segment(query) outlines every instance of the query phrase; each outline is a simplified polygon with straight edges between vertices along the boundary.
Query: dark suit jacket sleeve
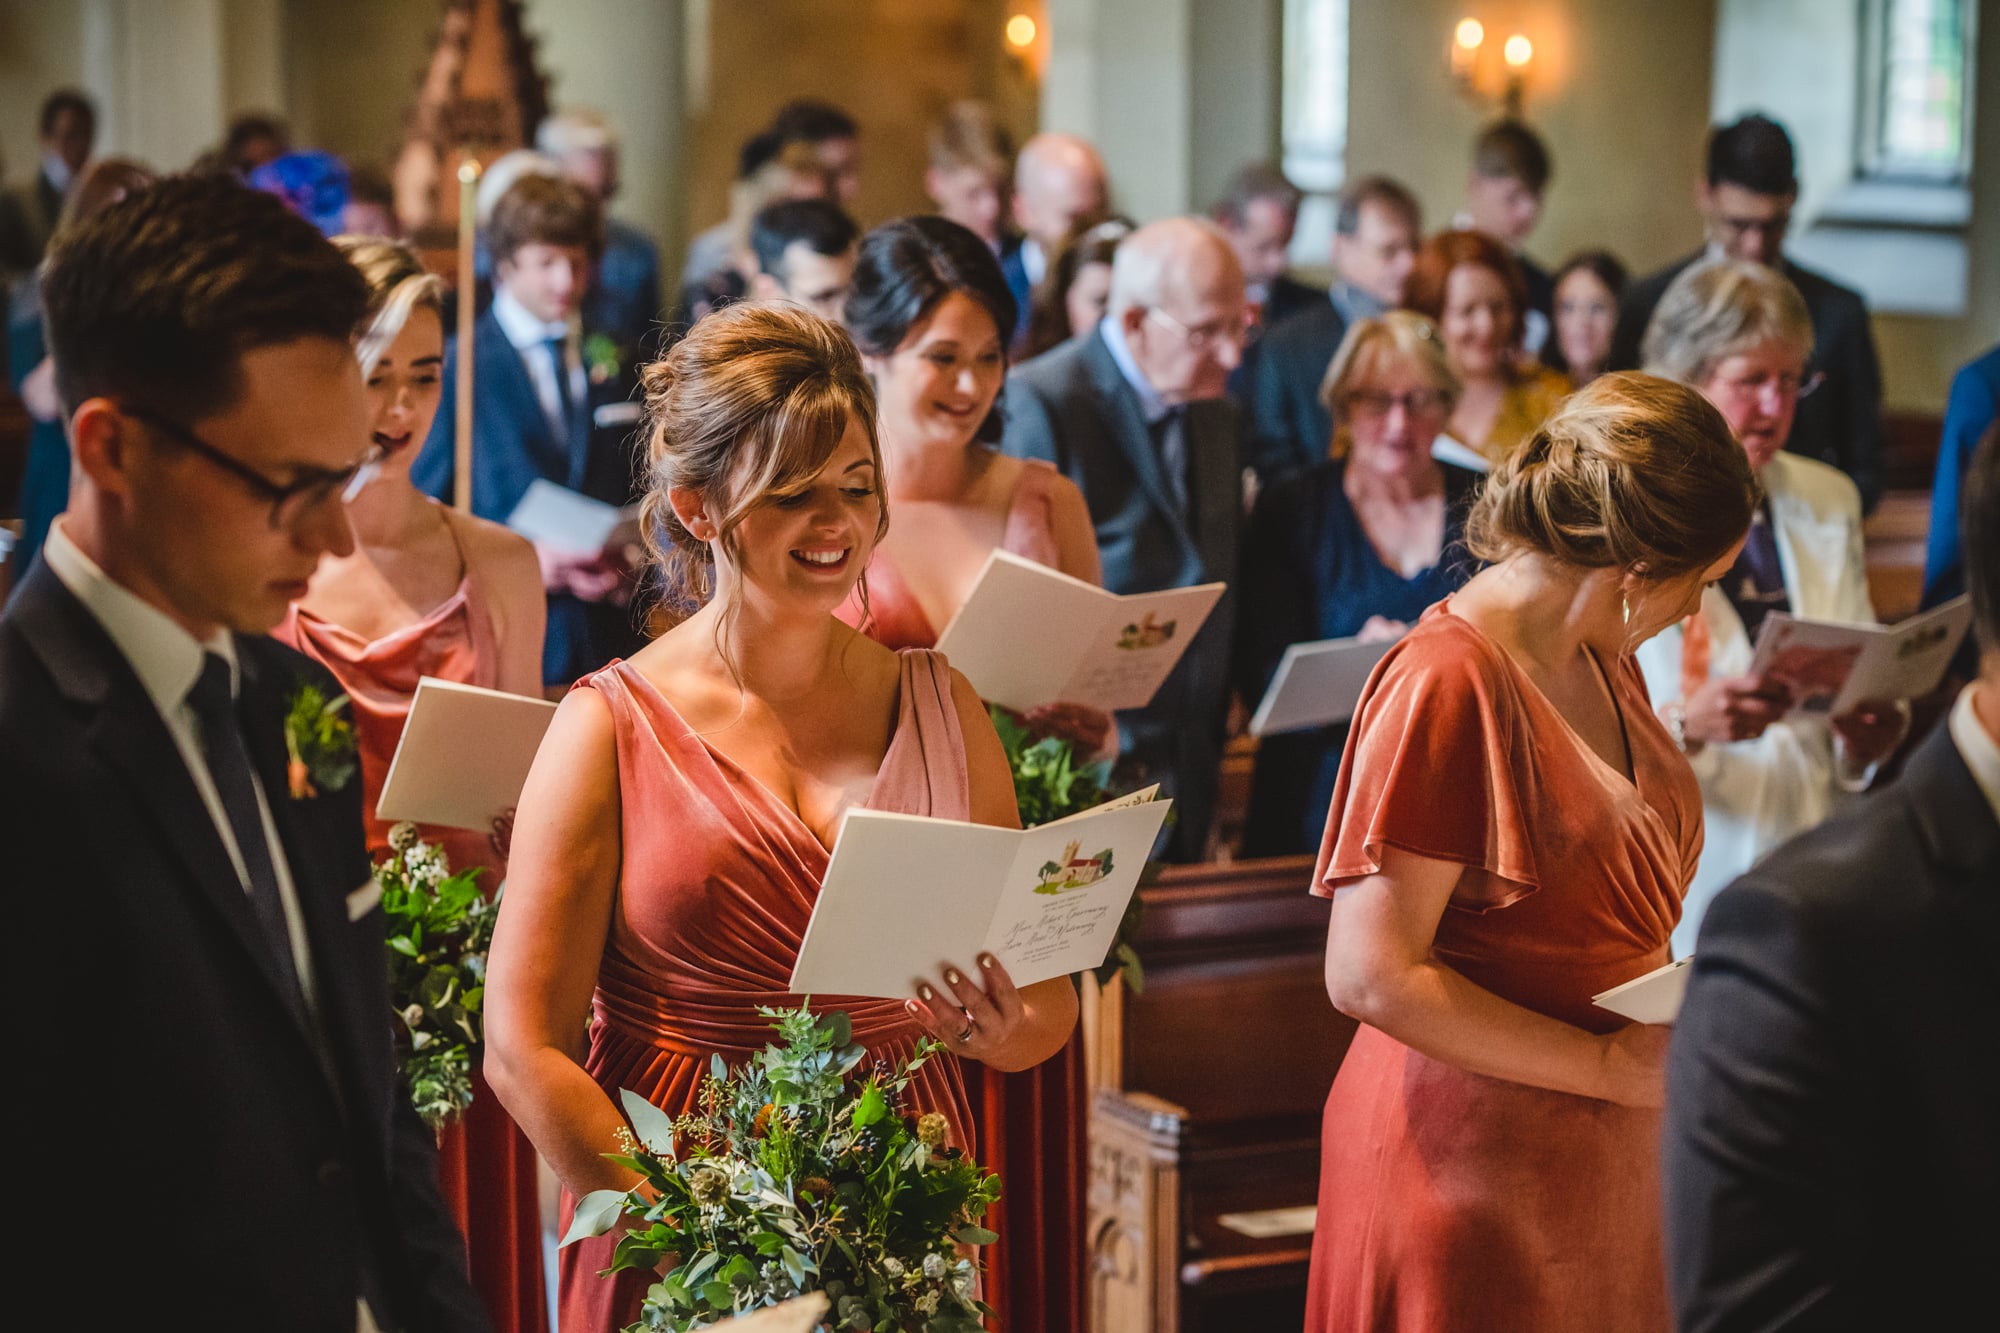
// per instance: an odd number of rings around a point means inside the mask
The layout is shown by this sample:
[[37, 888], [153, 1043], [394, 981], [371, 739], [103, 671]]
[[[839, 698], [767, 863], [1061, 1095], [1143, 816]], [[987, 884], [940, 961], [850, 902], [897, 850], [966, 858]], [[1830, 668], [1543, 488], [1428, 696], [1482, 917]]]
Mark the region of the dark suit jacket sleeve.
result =
[[1630, 285], [1620, 302], [1607, 368], [1614, 371], [1640, 369], [1643, 338], [1650, 319], [1664, 290], [1664, 284], [1647, 277]]
[[1816, 358], [1828, 376], [1827, 388], [1841, 395], [1831, 417], [1835, 457], [1830, 460], [1853, 480], [1862, 495], [1864, 512], [1872, 510], [1884, 488], [1882, 405], [1882, 384], [1879, 360], [1866, 307], [1858, 297], [1843, 292], [1837, 330]]
[[1234, 685], [1246, 708], [1256, 710], [1288, 645], [1314, 638], [1306, 605], [1305, 513], [1300, 498], [1306, 479], [1296, 478], [1265, 488], [1243, 533], [1236, 585], [1239, 600], [1234, 651]]
[[1061, 446], [1051, 406], [1031, 380], [1015, 375], [1006, 387], [1006, 418], [1000, 446], [1002, 452], [1022, 459], [1038, 459], [1052, 463], [1066, 475], [1070, 475], [1070, 462]]
[[447, 1333], [488, 1333], [492, 1326], [483, 1302], [471, 1287], [466, 1270], [465, 1242], [437, 1184], [437, 1141], [415, 1111], [405, 1079], [399, 1074], [397, 1078], [391, 1165], [392, 1206], [408, 1269], [417, 1287], [421, 1327]]
[[460, 350], [455, 339], [448, 344], [442, 372], [441, 391], [437, 410], [429, 432], [410, 468], [411, 481], [418, 489], [435, 498], [450, 501], [455, 479], [456, 361]]
[[1249, 396], [1246, 450], [1247, 464], [1261, 478], [1274, 478], [1295, 464], [1294, 437], [1304, 432], [1291, 418], [1286, 372], [1293, 353], [1283, 327], [1268, 330], [1253, 362]]
[[1845, 1328], [1857, 1326], [1858, 1312], [1845, 1306], [1841, 1276], [1871, 1262], [1860, 1250], [1864, 1224], [1856, 1205], [1863, 1146], [1854, 1128], [1861, 1098], [1845, 1076], [1854, 1054], [1841, 1048], [1832, 984], [1840, 966], [1828, 957], [1827, 935], [1781, 887], [1746, 878], [1717, 896], [1703, 923], [1689, 992], [1672, 1037], [1663, 1154], [1669, 1273], [1681, 1333], [1734, 1333], [1739, 1330]]

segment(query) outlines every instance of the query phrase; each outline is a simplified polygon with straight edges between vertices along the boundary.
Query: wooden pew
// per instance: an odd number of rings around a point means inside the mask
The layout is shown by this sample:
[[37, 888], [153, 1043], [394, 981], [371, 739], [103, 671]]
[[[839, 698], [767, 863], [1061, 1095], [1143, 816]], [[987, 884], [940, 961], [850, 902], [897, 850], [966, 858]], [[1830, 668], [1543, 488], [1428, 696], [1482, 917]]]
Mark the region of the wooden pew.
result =
[[1170, 868], [1145, 891], [1139, 949], [1145, 964], [1146, 990], [1137, 996], [1111, 987], [1093, 1005], [1096, 1061], [1091, 1119], [1091, 1333], [1213, 1333], [1220, 1330], [1298, 1327], [1302, 1320], [1311, 1235], [1250, 1239], [1220, 1224], [1220, 1215], [1312, 1204], [1317, 1192], [1321, 1106], [1355, 1027], [1328, 1002], [1321, 972], [1327, 905], [1308, 894], [1312, 860], [1298, 858]]

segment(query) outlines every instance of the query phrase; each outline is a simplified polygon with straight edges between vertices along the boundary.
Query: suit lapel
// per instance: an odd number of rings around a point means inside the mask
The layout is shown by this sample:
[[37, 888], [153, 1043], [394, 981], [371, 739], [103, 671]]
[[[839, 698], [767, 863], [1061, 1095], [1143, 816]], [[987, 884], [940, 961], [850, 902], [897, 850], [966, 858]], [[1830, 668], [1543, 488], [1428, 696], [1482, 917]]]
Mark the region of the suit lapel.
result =
[[1765, 471], [1776, 547], [1793, 616], [1818, 619], [1839, 618], [1831, 578], [1846, 560], [1847, 527], [1842, 521], [1823, 519], [1793, 487], [1789, 462], [1780, 454]]
[[[1095, 386], [1106, 408], [1104, 414], [1115, 442], [1126, 457], [1149, 500], [1181, 541], [1192, 547], [1194, 539], [1177, 508], [1138, 396], [1124, 377], [1100, 333], [1091, 334], [1087, 356]], [[1185, 417], [1182, 428], [1189, 429]], [[1186, 443], [1192, 448], [1191, 436]]]
[[2000, 879], [2000, 824], [1959, 751], [1947, 721], [1941, 721], [1914, 753], [1895, 789], [1903, 793], [1907, 806], [1939, 863], [1963, 874], [1965, 883], [1991, 893]]
[[[486, 392], [494, 393], [493, 416], [498, 421], [524, 423], [530, 428], [520, 430], [522, 445], [531, 458], [537, 474], [573, 487], [574, 462], [568, 441], [556, 440], [525, 362], [525, 354], [514, 347], [490, 309], [480, 323], [480, 335], [488, 350], [479, 360], [483, 377], [475, 393]], [[484, 375], [488, 367], [495, 373]]]
[[1234, 579], [1231, 555], [1235, 548], [1235, 529], [1240, 515], [1242, 482], [1240, 462], [1226, 435], [1227, 407], [1217, 403], [1191, 404], [1184, 419], [1191, 468], [1190, 491], [1196, 506], [1197, 531], [1194, 535], [1203, 568], [1199, 577], [1207, 581]]

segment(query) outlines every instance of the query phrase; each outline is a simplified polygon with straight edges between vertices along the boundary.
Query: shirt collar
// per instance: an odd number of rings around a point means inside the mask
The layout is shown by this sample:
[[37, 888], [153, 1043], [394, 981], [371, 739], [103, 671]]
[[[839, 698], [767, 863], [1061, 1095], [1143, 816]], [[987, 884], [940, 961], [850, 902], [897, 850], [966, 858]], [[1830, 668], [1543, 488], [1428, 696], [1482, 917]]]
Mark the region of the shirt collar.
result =
[[43, 154], [41, 161], [42, 174], [58, 194], [66, 194], [73, 180], [74, 174], [65, 159], [58, 153], [51, 151]]
[[2000, 820], [2000, 746], [1974, 711], [1974, 696], [1983, 692], [1988, 696], [1981, 700], [1981, 709], [1989, 713], [2000, 712], [2000, 698], [1993, 697], [1995, 692], [1976, 683], [1962, 690], [1950, 714], [1949, 729], [1951, 737], [1996, 818]]
[[200, 676], [207, 651], [221, 656], [230, 666], [232, 695], [237, 690], [238, 670], [233, 638], [222, 629], [205, 641], [195, 639], [173, 619], [112, 579], [68, 537], [60, 518], [49, 531], [42, 556], [54, 574], [98, 622], [130, 665], [163, 719], [173, 717]]
[[1040, 285], [1047, 272], [1047, 255], [1038, 242], [1031, 237], [1024, 237], [1019, 248], [1023, 271], [1031, 287]]
[[521, 351], [544, 346], [551, 340], [566, 340], [570, 331], [567, 322], [546, 323], [536, 318], [503, 286], [497, 286], [492, 303], [494, 316], [511, 345]]
[[1374, 296], [1347, 282], [1341, 281], [1333, 284], [1328, 293], [1330, 301], [1345, 323], [1351, 325], [1360, 319], [1378, 317], [1387, 311], [1385, 305]]
[[1138, 397], [1145, 421], [1150, 426], [1156, 424], [1174, 410], [1157, 392], [1137, 366], [1124, 336], [1122, 326], [1115, 315], [1107, 315], [1099, 324], [1099, 332], [1121, 374]]

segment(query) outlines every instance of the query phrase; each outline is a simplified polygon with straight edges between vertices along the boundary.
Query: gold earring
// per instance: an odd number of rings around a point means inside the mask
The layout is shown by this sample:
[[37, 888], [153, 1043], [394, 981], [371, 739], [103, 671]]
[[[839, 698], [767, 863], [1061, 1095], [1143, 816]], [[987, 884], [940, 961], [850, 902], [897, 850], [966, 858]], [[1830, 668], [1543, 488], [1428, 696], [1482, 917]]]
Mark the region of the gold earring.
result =
[[1629, 600], [1626, 594], [1621, 592], [1621, 607], [1623, 622], [1628, 627], [1631, 619], [1631, 608]]

